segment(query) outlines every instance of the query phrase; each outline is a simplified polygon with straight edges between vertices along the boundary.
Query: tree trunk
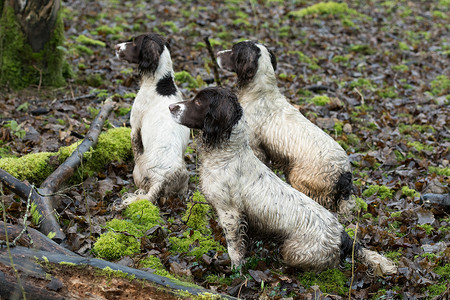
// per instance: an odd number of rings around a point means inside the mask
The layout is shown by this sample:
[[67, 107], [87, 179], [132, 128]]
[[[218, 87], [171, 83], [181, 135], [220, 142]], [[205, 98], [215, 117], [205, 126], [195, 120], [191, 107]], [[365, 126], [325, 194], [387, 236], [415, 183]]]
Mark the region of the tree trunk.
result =
[[64, 27], [60, 12], [60, 0], [0, 0], [1, 15], [0, 24], [0, 85], [6, 85], [14, 89], [20, 89], [32, 84], [58, 86], [63, 85], [65, 81], [63, 76], [64, 60], [64, 52], [58, 47], [63, 45], [64, 39]]

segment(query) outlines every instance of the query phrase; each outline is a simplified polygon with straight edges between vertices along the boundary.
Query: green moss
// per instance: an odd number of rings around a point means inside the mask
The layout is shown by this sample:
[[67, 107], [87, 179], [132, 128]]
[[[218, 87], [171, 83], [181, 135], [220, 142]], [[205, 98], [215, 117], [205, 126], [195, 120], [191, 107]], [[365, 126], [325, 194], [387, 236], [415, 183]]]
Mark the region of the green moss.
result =
[[401, 215], [401, 211], [396, 211], [398, 212], [392, 212], [391, 211], [390, 216], [394, 218], [402, 216]]
[[431, 87], [431, 92], [434, 96], [438, 96], [445, 95], [450, 93], [450, 77], [445, 75], [439, 75], [430, 83]]
[[370, 80], [362, 78], [359, 78], [359, 79], [352, 81], [349, 86], [352, 88], [358, 87], [363, 88], [372, 89], [376, 87]]
[[414, 148], [419, 152], [424, 151], [433, 151], [433, 146], [429, 145], [426, 145], [418, 141], [414, 141], [412, 142], [408, 142], [407, 145]]
[[394, 71], [405, 72], [409, 70], [409, 67], [407, 65], [401, 64], [400, 65], [396, 65], [392, 66], [392, 68]]
[[221, 251], [225, 251], [225, 248], [217, 241], [216, 241], [210, 236], [203, 235], [200, 231], [194, 230], [184, 232], [182, 238], [174, 237], [168, 237], [171, 244], [170, 249], [175, 252], [181, 252], [188, 253], [188, 255], [192, 255], [200, 259], [202, 255], [207, 253], [210, 250]]
[[214, 274], [210, 274], [205, 277], [205, 279], [208, 283], [215, 284], [219, 284], [229, 286], [232, 284], [232, 279], [228, 277], [225, 277], [224, 274], [218, 275]]
[[403, 256], [402, 251], [402, 249], [399, 249], [395, 251], [392, 251], [384, 253], [384, 256], [389, 259], [396, 263], [396, 261], [397, 263], [402, 256]]
[[298, 56], [298, 60], [303, 63], [307, 64], [310, 69], [315, 70], [319, 69], [320, 68], [317, 64], [317, 59], [313, 58], [311, 58], [306, 55], [301, 51], [295, 50], [297, 51], [289, 51], [288, 54], [295, 54]]
[[347, 294], [349, 289], [346, 285], [348, 279], [342, 272], [337, 269], [330, 269], [323, 272], [316, 274], [308, 272], [303, 274], [299, 276], [299, 280], [304, 287], [308, 288], [315, 285], [319, 286], [321, 291], [324, 293], [332, 294], [336, 294], [343, 296]]
[[84, 159], [87, 161], [83, 164], [83, 168], [79, 170], [83, 176], [87, 177], [94, 176], [98, 171], [104, 170], [105, 166], [114, 161], [123, 162], [132, 158], [132, 153], [130, 135], [130, 129], [125, 127], [121, 127], [108, 130], [100, 135], [97, 146], [84, 154]]
[[39, 225], [40, 219], [41, 221], [42, 216], [39, 212], [37, 208], [37, 206], [35, 202], [33, 202], [31, 203], [30, 212], [32, 224], [36, 226]]
[[70, 262], [69, 262], [62, 261], [58, 263], [61, 265], [70, 266], [75, 267], [73, 266], [77, 266], [77, 264]]
[[162, 225], [162, 220], [160, 214], [159, 208], [147, 200], [143, 199], [135, 202], [129, 205], [125, 211], [124, 210], [123, 216], [128, 219], [139, 229], [145, 231], [157, 225]]
[[450, 168], [443, 168], [439, 167], [429, 166], [428, 169], [429, 172], [432, 173], [443, 176], [450, 176]]
[[381, 185], [383, 186], [377, 185], [370, 185], [362, 194], [362, 196], [367, 197], [369, 197], [373, 195], [378, 194], [379, 198], [382, 199], [392, 198], [394, 192], [389, 188], [387, 186]]
[[340, 135], [342, 134], [343, 130], [343, 122], [339, 120], [336, 120], [334, 124], [334, 128], [335, 134]]
[[159, 208], [147, 200], [143, 199], [130, 204], [123, 213], [123, 216], [127, 219], [114, 219], [107, 222], [106, 227], [109, 231], [101, 235], [94, 244], [93, 251], [95, 255], [108, 260], [115, 260], [127, 255], [132, 255], [140, 251], [140, 239], [145, 233], [149, 229], [163, 222], [159, 213]]
[[330, 101], [331, 101], [329, 97], [325, 95], [318, 95], [308, 100], [306, 100], [310, 103], [314, 103], [316, 105], [320, 106], [324, 106], [330, 103]]
[[98, 270], [97, 275], [104, 276], [108, 277], [106, 278], [112, 279], [113, 277], [120, 278], [126, 278], [130, 280], [131, 280], [135, 279], [135, 275], [130, 275], [120, 270], [113, 270], [113, 269], [109, 267], [105, 267], [104, 269]]
[[363, 54], [366, 55], [370, 55], [375, 53], [376, 51], [368, 45], [364, 44], [354, 44], [356, 45], [351, 45], [349, 49], [350, 51]]
[[420, 193], [413, 189], [408, 188], [410, 187], [404, 186], [402, 188], [402, 195], [409, 197], [420, 197]]
[[92, 39], [93, 38], [88, 38], [88, 37], [82, 34], [83, 35], [79, 35], [76, 39], [76, 42], [85, 45], [90, 45], [104, 47], [107, 45], [104, 42]]
[[357, 211], [359, 211], [357, 210], [367, 211], [368, 207], [368, 205], [363, 199], [359, 197], [355, 197], [356, 203], [356, 207], [355, 207]]
[[432, 231], [436, 230], [432, 226], [428, 224], [423, 224], [421, 225], [415, 225], [419, 228], [421, 228], [425, 230], [428, 236], [429, 235], [430, 235]]
[[414, 124], [410, 125], [408, 124], [404, 124], [400, 123], [397, 128], [401, 134], [409, 134], [415, 131], [419, 132], [420, 133], [433, 133], [436, 131], [433, 127], [432, 125], [424, 125]]
[[434, 271], [436, 271], [434, 272], [442, 277], [440, 278], [443, 282], [448, 281], [446, 282], [450, 281], [450, 263], [445, 264], [447, 265], [437, 267]]
[[166, 27], [171, 28], [169, 29], [173, 32], [171, 33], [177, 33], [179, 30], [176, 24], [172, 21], [166, 21], [161, 24], [161, 25]]
[[161, 261], [158, 257], [151, 255], [150, 255], [145, 258], [139, 261], [139, 267], [142, 268], [150, 268], [155, 270], [154, 273], [155, 274], [173, 279], [177, 279], [171, 275], [165, 268]]
[[203, 84], [202, 82], [197, 79], [193, 78], [191, 74], [186, 71], [182, 71], [180, 72], [176, 72], [174, 75], [176, 83], [181, 85], [186, 84], [188, 88], [198, 88], [202, 86]]
[[5, 7], [3, 16], [0, 20], [0, 40], [7, 41], [0, 50], [0, 81], [0, 85], [8, 85], [15, 90], [19, 90], [32, 84], [38, 85], [42, 78], [42, 85], [53, 86], [61, 86], [66, 83], [63, 76], [64, 56], [64, 51], [60, 48], [63, 44], [64, 40], [64, 29], [60, 11], [58, 13], [53, 32], [50, 39], [41, 50], [34, 52], [22, 32], [21, 28], [16, 19], [14, 9], [9, 5]]
[[123, 234], [110, 231], [101, 235], [94, 244], [92, 250], [95, 255], [102, 258], [109, 260], [116, 260], [123, 256], [131, 255], [140, 252], [140, 243], [134, 236], [130, 236]]
[[0, 160], [0, 167], [9, 173], [13, 176], [22, 181], [27, 180], [38, 185], [54, 171], [54, 166], [49, 165], [49, 161], [52, 156], [56, 156], [58, 153], [44, 152], [39, 153], [33, 153], [23, 156], [19, 158], [12, 157], [2, 158]]
[[206, 202], [204, 197], [198, 190], [193, 193], [193, 202], [188, 202], [186, 210], [182, 218], [182, 220], [186, 222], [189, 227], [193, 229], [198, 230], [205, 234], [209, 232], [207, 226], [209, 222], [208, 214], [211, 212], [211, 206], [207, 204], [195, 203], [196, 202]]
[[435, 299], [436, 296], [440, 296], [441, 295], [446, 291], [447, 287], [448, 286], [444, 283], [442, 284], [433, 284], [429, 285], [426, 289], [428, 292], [428, 299]]

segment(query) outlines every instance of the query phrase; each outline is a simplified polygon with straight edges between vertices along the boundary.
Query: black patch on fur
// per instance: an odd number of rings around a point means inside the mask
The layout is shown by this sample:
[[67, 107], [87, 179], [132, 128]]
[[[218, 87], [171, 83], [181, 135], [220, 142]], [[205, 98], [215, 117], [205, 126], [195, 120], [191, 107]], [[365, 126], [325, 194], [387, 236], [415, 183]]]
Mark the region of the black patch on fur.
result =
[[[353, 245], [354, 241], [353, 241], [345, 230], [342, 230], [341, 236], [340, 253], [340, 258], [341, 262], [344, 261], [347, 256], [351, 256], [353, 249]], [[357, 255], [361, 249], [362, 246], [360, 244], [356, 242], [355, 247], [355, 257], [357, 257]]]
[[267, 51], [268, 50], [270, 57], [271, 62], [274, 70], [275, 71], [277, 67], [277, 63], [275, 55], [272, 50], [271, 50], [266, 47]]
[[351, 194], [353, 189], [352, 178], [352, 174], [351, 172], [348, 172], [341, 174], [338, 181], [335, 186], [335, 202], [337, 203], [341, 201], [342, 200], [348, 200]]
[[229, 139], [233, 128], [241, 118], [243, 114], [242, 108], [238, 101], [237, 96], [230, 90], [225, 88], [216, 87], [212, 88], [207, 88], [199, 92], [198, 97], [204, 97], [210, 100], [209, 110], [206, 115], [204, 120], [203, 133], [202, 139], [207, 148], [214, 148]]
[[173, 78], [170, 73], [165, 74], [157, 83], [156, 88], [157, 93], [164, 96], [168, 96], [175, 95], [177, 91]]
[[139, 129], [136, 135], [131, 138], [133, 152], [134, 152], [135, 159], [144, 153], [144, 149], [141, 136], [141, 130]]
[[258, 67], [258, 60], [261, 55], [261, 50], [257, 47], [255, 42], [249, 41], [245, 41], [233, 45], [232, 52], [232, 60], [234, 63], [234, 69], [237, 75], [238, 79], [237, 84], [240, 89], [246, 86], [251, 82], [255, 75], [257, 71]]

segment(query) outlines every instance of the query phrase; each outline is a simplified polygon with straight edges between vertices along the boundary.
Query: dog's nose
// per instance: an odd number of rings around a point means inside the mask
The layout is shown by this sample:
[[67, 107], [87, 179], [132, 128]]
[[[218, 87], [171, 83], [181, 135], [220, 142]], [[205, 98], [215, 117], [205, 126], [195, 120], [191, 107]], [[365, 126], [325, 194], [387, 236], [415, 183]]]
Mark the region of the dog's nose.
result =
[[169, 110], [173, 113], [177, 111], [179, 109], [179, 105], [175, 104], [170, 104], [169, 106]]

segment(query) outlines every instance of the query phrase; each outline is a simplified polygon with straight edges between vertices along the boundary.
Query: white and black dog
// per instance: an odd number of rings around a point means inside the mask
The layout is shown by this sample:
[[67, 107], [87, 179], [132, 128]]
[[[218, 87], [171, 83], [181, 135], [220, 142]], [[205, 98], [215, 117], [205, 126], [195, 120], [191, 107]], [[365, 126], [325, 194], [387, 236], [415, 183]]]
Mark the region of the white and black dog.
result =
[[310, 271], [319, 271], [338, 266], [342, 259], [351, 254], [353, 245], [356, 258], [385, 274], [396, 273], [396, 266], [390, 261], [376, 252], [366, 249], [358, 243], [353, 244], [352, 240], [334, 215], [316, 202], [283, 181], [255, 156], [249, 144], [249, 130], [244, 118], [243, 110], [236, 97], [230, 90], [223, 88], [206, 88], [198, 93], [193, 100], [171, 104], [169, 108], [175, 120], [188, 127], [202, 130], [202, 145], [200, 155], [201, 166], [200, 171], [201, 189], [207, 200], [217, 212], [220, 224], [224, 231], [232, 265], [237, 266], [243, 263], [246, 247], [246, 236], [263, 236], [275, 239], [281, 243], [281, 253], [286, 264]]
[[258, 43], [250, 41], [244, 41], [234, 45], [231, 50], [220, 51], [216, 57], [220, 68], [237, 73], [237, 86], [239, 90], [239, 100], [244, 110], [247, 121], [251, 130], [251, 146], [258, 158], [266, 163], [270, 160], [274, 166], [283, 170], [288, 182], [295, 188], [309, 196], [319, 203], [332, 211], [348, 212], [354, 205], [354, 201], [348, 201], [352, 190], [352, 177], [349, 159], [343, 148], [331, 137], [301, 114], [297, 109], [290, 105], [285, 97], [279, 91], [274, 70], [276, 69], [276, 59], [273, 53], [264, 46]]
[[117, 44], [115, 49], [117, 57], [130, 63], [138, 64], [138, 68], [141, 78], [140, 90], [137, 94], [132, 107], [130, 121], [132, 131], [131, 138], [135, 164], [133, 175], [134, 181], [139, 190], [134, 194], [128, 194], [122, 203], [125, 206], [139, 199], [146, 198], [154, 203], [160, 196], [173, 196], [186, 193], [189, 176], [184, 159], [184, 155], [189, 139], [190, 130], [174, 121], [167, 109], [168, 105], [182, 100], [181, 94], [174, 82], [174, 73], [167, 40], [161, 35], [151, 33], [138, 36], [128, 42]]

